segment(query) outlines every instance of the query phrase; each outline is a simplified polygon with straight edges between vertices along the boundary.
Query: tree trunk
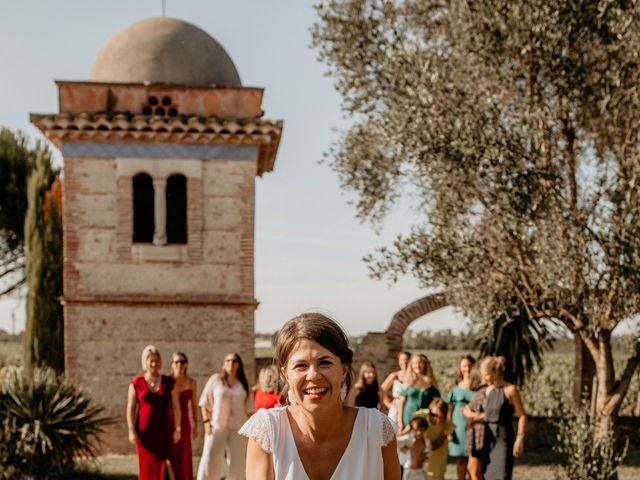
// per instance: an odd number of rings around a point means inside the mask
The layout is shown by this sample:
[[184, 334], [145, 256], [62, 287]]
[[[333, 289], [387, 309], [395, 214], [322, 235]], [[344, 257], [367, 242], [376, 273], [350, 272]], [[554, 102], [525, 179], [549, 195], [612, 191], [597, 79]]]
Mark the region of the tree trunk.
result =
[[593, 380], [596, 374], [595, 362], [587, 347], [578, 334], [574, 335], [575, 341], [575, 366], [574, 373], [573, 394], [574, 406], [579, 407], [583, 399], [587, 401], [591, 400]]

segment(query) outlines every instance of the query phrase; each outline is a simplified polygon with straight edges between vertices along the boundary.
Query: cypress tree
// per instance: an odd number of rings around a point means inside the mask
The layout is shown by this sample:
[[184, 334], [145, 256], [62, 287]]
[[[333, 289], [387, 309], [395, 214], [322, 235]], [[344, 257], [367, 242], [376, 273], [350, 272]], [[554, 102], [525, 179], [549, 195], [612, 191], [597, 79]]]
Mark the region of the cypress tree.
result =
[[28, 291], [26, 306], [27, 316], [23, 343], [25, 367], [30, 368], [39, 365], [47, 365], [60, 372], [64, 370], [63, 339], [63, 312], [60, 300], [62, 293], [62, 233], [61, 204], [58, 199], [59, 185], [57, 178], [57, 171], [52, 167], [50, 152], [45, 148], [38, 148], [35, 164], [28, 181], [28, 206], [25, 222], [26, 272]]

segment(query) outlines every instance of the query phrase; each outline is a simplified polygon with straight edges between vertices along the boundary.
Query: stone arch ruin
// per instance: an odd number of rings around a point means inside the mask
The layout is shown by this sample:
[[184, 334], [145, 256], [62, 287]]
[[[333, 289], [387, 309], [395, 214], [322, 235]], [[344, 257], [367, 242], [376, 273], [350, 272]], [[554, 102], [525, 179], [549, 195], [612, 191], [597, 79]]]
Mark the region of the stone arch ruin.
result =
[[412, 322], [425, 315], [449, 305], [443, 294], [432, 294], [419, 299], [409, 304], [397, 312], [393, 316], [388, 328], [385, 332], [368, 332], [355, 349], [354, 362], [354, 369], [358, 369], [361, 362], [365, 360], [373, 361], [378, 371], [378, 378], [383, 379], [396, 368], [396, 356], [402, 349], [402, 341], [405, 331]]

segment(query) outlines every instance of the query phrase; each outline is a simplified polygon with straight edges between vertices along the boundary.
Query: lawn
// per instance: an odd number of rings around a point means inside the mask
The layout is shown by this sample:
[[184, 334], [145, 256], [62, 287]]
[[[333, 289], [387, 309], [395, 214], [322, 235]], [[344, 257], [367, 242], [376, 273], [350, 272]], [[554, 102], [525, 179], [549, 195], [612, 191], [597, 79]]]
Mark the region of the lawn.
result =
[[[70, 480], [87, 480], [91, 479], [102, 480], [137, 480], [137, 458], [132, 455], [108, 455], [100, 457], [93, 463], [85, 466], [85, 472], [64, 477]], [[539, 450], [525, 453], [521, 458], [517, 459], [513, 478], [520, 480], [556, 480], [561, 478], [558, 463], [560, 459], [552, 452]], [[630, 452], [627, 458], [627, 464], [619, 469], [619, 480], [634, 480], [640, 478], [640, 457], [637, 452]], [[446, 480], [456, 480], [455, 466], [449, 463], [446, 474]], [[197, 468], [198, 457], [194, 457], [194, 473]]]

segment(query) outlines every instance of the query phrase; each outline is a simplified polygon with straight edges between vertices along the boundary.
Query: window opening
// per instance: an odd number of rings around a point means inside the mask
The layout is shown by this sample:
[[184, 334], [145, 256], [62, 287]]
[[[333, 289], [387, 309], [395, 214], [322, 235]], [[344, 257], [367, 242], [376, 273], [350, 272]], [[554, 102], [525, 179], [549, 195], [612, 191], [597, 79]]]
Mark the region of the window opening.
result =
[[133, 227], [134, 225], [133, 240], [134, 243], [151, 243], [153, 240], [155, 224], [154, 219], [154, 191], [152, 177], [145, 173], [139, 173], [133, 179]]
[[166, 186], [166, 201], [167, 209], [166, 214], [167, 242], [170, 244], [187, 244], [187, 181], [185, 176], [181, 175], [173, 175], [168, 178]]

